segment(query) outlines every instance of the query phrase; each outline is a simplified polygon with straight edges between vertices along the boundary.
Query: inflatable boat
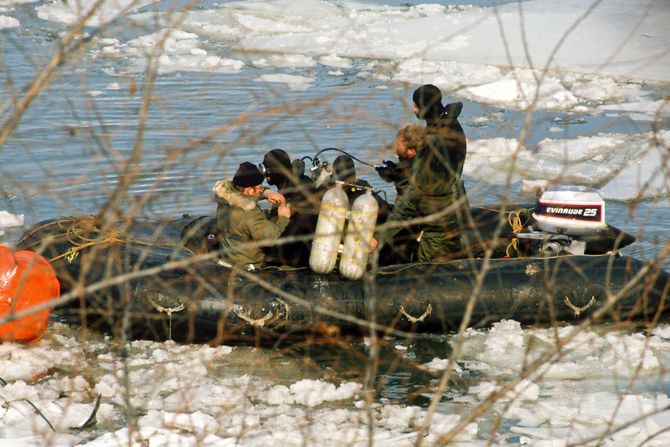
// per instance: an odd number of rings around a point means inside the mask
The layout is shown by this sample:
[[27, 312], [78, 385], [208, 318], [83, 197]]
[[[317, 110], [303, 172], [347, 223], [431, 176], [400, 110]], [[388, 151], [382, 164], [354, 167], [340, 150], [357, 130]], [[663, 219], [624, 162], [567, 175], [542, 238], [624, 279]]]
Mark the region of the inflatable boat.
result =
[[[268, 267], [254, 273], [217, 264], [215, 220], [210, 216], [183, 216], [174, 220], [134, 219], [107, 227], [93, 216], [63, 217], [39, 223], [24, 233], [16, 249], [32, 250], [49, 259], [65, 292], [72, 298], [54, 311], [62, 317], [95, 329], [134, 339], [144, 338], [190, 342], [225, 342], [238, 338], [263, 336], [273, 338], [312, 333], [327, 335], [350, 333], [366, 334], [372, 329], [391, 334], [444, 333], [456, 330], [464, 323], [471, 327], [482, 327], [505, 318], [528, 324], [551, 324], [583, 321], [651, 325], [664, 318], [669, 308], [670, 274], [657, 266], [620, 254], [619, 249], [633, 242], [634, 238], [604, 222], [602, 205], [582, 200], [572, 204], [552, 202], [550, 197], [529, 207], [470, 207], [470, 222], [464, 236], [472, 248], [467, 257], [438, 263], [409, 263], [370, 268], [360, 280], [345, 279], [339, 272], [317, 273], [308, 268]], [[528, 220], [521, 231], [511, 222], [522, 213]], [[582, 213], [584, 221], [575, 220], [575, 215]]]

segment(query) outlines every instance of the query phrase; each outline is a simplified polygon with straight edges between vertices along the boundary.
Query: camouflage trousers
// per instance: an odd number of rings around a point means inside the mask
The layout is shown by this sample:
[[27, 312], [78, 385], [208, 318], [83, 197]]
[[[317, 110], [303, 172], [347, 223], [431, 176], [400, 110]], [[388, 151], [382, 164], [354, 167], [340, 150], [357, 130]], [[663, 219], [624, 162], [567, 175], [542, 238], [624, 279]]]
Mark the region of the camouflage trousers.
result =
[[435, 232], [423, 231], [420, 236], [418, 251], [417, 256], [419, 262], [439, 261], [444, 261], [449, 259], [453, 259], [453, 255], [462, 250], [460, 234], [454, 235], [453, 233], [447, 234], [443, 232]]

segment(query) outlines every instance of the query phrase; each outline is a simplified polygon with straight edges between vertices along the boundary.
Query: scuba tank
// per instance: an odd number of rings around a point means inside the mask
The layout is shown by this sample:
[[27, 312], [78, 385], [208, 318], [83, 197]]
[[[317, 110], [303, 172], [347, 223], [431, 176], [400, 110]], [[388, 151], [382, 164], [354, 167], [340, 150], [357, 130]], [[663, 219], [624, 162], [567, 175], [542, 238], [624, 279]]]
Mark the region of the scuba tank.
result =
[[347, 196], [342, 187], [342, 182], [337, 182], [335, 186], [326, 192], [323, 197], [321, 204], [314, 237], [310, 253], [309, 264], [311, 269], [317, 273], [328, 273], [332, 271], [336, 263], [340, 244], [341, 236], [344, 226], [348, 209], [349, 201]]
[[358, 279], [362, 277], [366, 268], [369, 253], [369, 249], [374, 233], [377, 216], [379, 208], [377, 201], [373, 196], [371, 188], [367, 188], [366, 193], [358, 197], [353, 203], [350, 214], [350, 217], [345, 236], [343, 252], [339, 264], [339, 270], [342, 275], [349, 279]]

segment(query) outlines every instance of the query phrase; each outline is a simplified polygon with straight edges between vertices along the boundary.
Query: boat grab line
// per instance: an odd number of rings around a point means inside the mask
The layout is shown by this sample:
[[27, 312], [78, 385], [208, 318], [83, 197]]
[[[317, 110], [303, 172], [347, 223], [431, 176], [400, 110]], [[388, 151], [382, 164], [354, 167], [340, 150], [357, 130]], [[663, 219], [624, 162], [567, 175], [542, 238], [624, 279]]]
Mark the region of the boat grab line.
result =
[[162, 306], [155, 302], [153, 298], [150, 295], [148, 298], [150, 302], [154, 307], [157, 311], [167, 313], [171, 315], [172, 313], [177, 312], [184, 310], [185, 306], [183, 302], [178, 306], [170, 308], [167, 308]]
[[424, 312], [420, 317], [414, 317], [408, 314], [405, 310], [403, 305], [400, 306], [400, 313], [407, 318], [407, 319], [410, 323], [414, 324], [418, 322], [423, 322], [424, 319], [432, 313], [432, 306], [429, 302], [428, 306]]
[[596, 303], [596, 299], [594, 294], [587, 304], [581, 307], [573, 305], [567, 296], [565, 296], [563, 301], [565, 305], [574, 311], [574, 315], [576, 318], [580, 316], [581, 312], [582, 312], [588, 309]]
[[248, 316], [241, 312], [241, 310], [238, 306], [234, 306], [232, 310], [239, 318], [245, 321], [252, 326], [262, 328], [267, 321], [271, 319], [273, 315], [272, 311], [270, 311], [263, 317], [258, 319], [254, 319]]

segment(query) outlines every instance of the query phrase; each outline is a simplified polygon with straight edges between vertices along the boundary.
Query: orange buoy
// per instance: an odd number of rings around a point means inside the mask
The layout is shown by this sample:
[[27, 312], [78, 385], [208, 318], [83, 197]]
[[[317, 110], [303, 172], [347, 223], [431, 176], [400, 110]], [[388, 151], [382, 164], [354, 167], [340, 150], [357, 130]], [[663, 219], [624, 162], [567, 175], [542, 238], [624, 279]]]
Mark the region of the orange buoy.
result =
[[[12, 252], [8, 247], [0, 246], [0, 321], [9, 315], [23, 311], [52, 300], [58, 297], [60, 293], [60, 285], [52, 266], [45, 258], [31, 251], [20, 251]], [[0, 341], [10, 341], [31, 343], [39, 340], [46, 330], [48, 325], [49, 309], [46, 308], [18, 319], [0, 323]]]

